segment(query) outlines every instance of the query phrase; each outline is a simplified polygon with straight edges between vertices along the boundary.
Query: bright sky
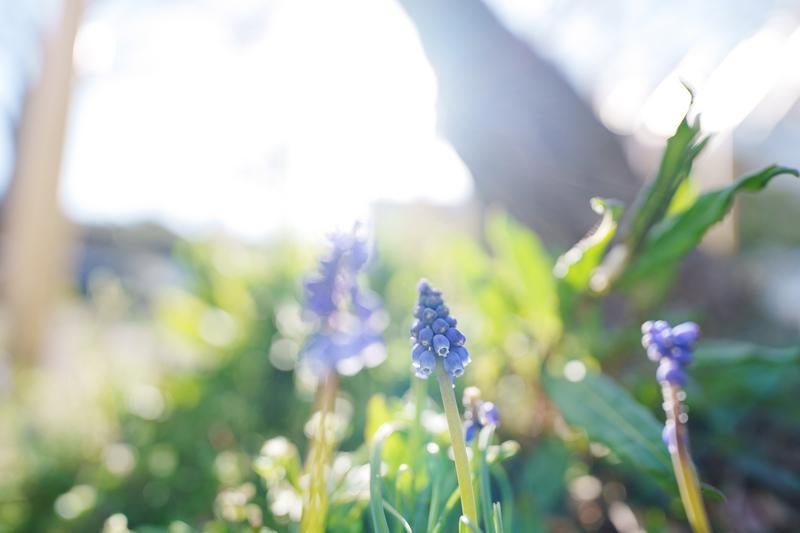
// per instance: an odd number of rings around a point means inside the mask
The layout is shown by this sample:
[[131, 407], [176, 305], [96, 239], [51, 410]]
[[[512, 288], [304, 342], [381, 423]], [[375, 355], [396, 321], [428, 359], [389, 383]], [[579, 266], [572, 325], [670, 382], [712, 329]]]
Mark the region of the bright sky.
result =
[[[65, 155], [62, 197], [67, 213], [80, 221], [120, 223], [153, 220], [185, 232], [221, 229], [254, 240], [281, 229], [316, 236], [366, 217], [375, 201], [460, 203], [473, 194], [467, 170], [449, 145], [435, 134], [435, 79], [412, 26], [395, 0], [170, 0], [109, 0], [92, 3], [74, 51], [78, 77]], [[655, 0], [614, 0], [601, 4], [547, 0], [486, 0], [511, 29], [560, 67], [612, 131], [659, 144], [672, 132], [689, 102], [679, 80], [693, 84], [706, 128], [723, 134], [737, 128], [737, 154], [745, 154], [754, 165], [777, 160], [797, 164], [798, 129], [783, 128], [780, 140], [766, 139], [798, 101], [800, 80], [795, 64], [800, 50], [800, 8], [787, 0], [767, 0], [755, 4], [740, 0], [677, 0], [668, 7]], [[7, 53], [0, 58], [0, 107], [12, 108], [18, 96], [8, 74], [18, 67]], [[0, 128], [0, 175], [10, 166], [12, 130]], [[0, 33], [0, 47], [19, 33]]]
[[79, 220], [114, 222], [155, 219], [182, 231], [221, 229], [253, 239], [283, 228], [313, 236], [366, 217], [374, 200], [462, 202], [471, 196], [471, 182], [461, 159], [435, 133], [435, 80], [410, 22], [393, 0], [287, 0], [279, 2], [248, 1], [189, 3], [105, 2], [92, 12], [78, 35], [75, 58], [80, 76], [75, 98], [65, 166], [63, 200], [68, 213]]

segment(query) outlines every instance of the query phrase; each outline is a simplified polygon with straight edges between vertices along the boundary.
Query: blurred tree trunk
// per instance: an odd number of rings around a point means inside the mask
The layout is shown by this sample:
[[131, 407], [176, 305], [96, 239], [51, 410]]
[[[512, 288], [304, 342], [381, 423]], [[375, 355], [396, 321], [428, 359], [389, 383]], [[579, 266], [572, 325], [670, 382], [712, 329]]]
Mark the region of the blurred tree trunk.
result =
[[71, 89], [74, 40], [82, 11], [82, 0], [63, 0], [61, 11], [44, 34], [40, 75], [29, 91], [19, 129], [15, 174], [10, 188], [4, 223], [3, 256], [4, 266], [4, 291], [9, 314], [9, 350], [17, 366], [38, 355], [55, 296], [62, 285], [69, 230], [58, 202], [58, 187], [64, 139]]
[[439, 130], [452, 144], [473, 175], [478, 193], [483, 202], [500, 204], [539, 233], [548, 245], [569, 245], [582, 236], [597, 221], [589, 206], [590, 197], [612, 197], [629, 202], [640, 185], [628, 165], [618, 138], [599, 122], [588, 105], [582, 100], [557, 70], [506, 29], [480, 0], [399, 0], [419, 32], [423, 46], [437, 76]]

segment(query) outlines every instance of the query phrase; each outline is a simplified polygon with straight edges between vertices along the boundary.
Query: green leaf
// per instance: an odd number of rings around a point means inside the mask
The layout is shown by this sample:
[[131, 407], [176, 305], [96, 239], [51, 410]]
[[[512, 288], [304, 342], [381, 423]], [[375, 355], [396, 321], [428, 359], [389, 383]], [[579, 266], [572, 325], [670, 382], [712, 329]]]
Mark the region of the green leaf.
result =
[[722, 364], [740, 364], [756, 362], [778, 364], [791, 364], [800, 362], [800, 345], [785, 347], [768, 347], [740, 341], [716, 340], [707, 340], [699, 342], [695, 351], [695, 367], [711, 366], [715, 368]]
[[705, 146], [707, 139], [697, 142], [700, 131], [699, 120], [692, 124], [688, 123], [688, 113], [680, 123], [674, 135], [669, 138], [655, 179], [642, 189], [633, 206], [631, 217], [623, 232], [623, 239], [629, 250], [636, 251], [644, 241], [651, 227], [663, 217], [675, 193], [680, 185], [689, 175], [693, 161]]
[[547, 437], [540, 440], [537, 445], [526, 459], [522, 471], [522, 478], [521, 487], [524, 493], [531, 495], [524, 499], [521, 506], [523, 511], [541, 516], [548, 514], [557, 508], [565, 492], [565, 477], [569, 464], [570, 459], [569, 452], [560, 439]]
[[367, 444], [370, 445], [381, 427], [392, 420], [392, 414], [384, 396], [380, 394], [374, 394], [367, 400], [366, 415], [366, 419], [364, 439]]
[[573, 381], [545, 374], [544, 383], [546, 391], [569, 424], [584, 429], [591, 440], [605, 444], [623, 461], [659, 477], [663, 480], [672, 478], [672, 470], [668, 453], [661, 440], [661, 426], [652, 413], [636, 401], [624, 390], [607, 377], [599, 373], [589, 371], [581, 380]]
[[492, 518], [494, 530], [499, 533], [505, 533], [505, 527], [503, 522], [502, 511], [502, 507], [500, 502], [495, 502], [492, 507], [493, 513]]
[[726, 501], [726, 497], [723, 492], [719, 489], [705, 482], [700, 482], [701, 489], [703, 496], [712, 501], [717, 502], [722, 502]]
[[513, 489], [509, 478], [502, 466], [497, 464], [491, 466], [491, 472], [500, 490], [502, 503], [498, 502], [494, 504], [501, 509], [505, 509], [507, 518], [504, 521], [501, 514], [501, 520], [503, 528], [498, 530], [503, 533], [507, 533], [514, 530], [514, 523], [513, 521], [515, 513], [514, 506], [514, 498]]
[[554, 275], [579, 293], [585, 292], [589, 286], [591, 275], [600, 262], [609, 243], [616, 233], [618, 224], [623, 212], [623, 206], [619, 201], [611, 199], [593, 198], [591, 202], [592, 209], [602, 217], [592, 230], [568, 251], [558, 259], [554, 268]]
[[460, 492], [457, 486], [452, 492], [446, 502], [443, 510], [439, 515], [437, 522], [433, 529], [433, 533], [441, 533], [448, 518], [452, 515], [460, 500]]
[[459, 498], [460, 494], [457, 487], [453, 491], [453, 487], [457, 482], [446, 474], [452, 472], [452, 464], [448, 457], [446, 460], [447, 464], [443, 464], [440, 454], [436, 453], [429, 453], [427, 459], [429, 476], [431, 481], [431, 493], [428, 502], [427, 532], [435, 532], [443, 519], [442, 513], [446, 512], [442, 505], [442, 496], [449, 494], [457, 499]]
[[700, 241], [708, 229], [723, 218], [731, 208], [736, 194], [743, 191], [753, 192], [763, 189], [774, 177], [784, 174], [798, 176], [798, 170], [773, 165], [757, 173], [744, 177], [732, 185], [702, 194], [692, 206], [680, 213], [663, 220], [653, 228], [639, 254], [624, 275], [625, 282], [629, 282], [648, 274], [662, 265], [678, 259], [690, 252]]
[[666, 214], [668, 216], [679, 214], [687, 209], [697, 200], [699, 193], [693, 184], [691, 179], [685, 179], [677, 189], [668, 207]]
[[767, 406], [772, 406], [769, 410], [771, 419], [785, 419], [787, 424], [795, 424], [800, 418], [800, 414], [795, 410], [782, 409], [781, 405], [790, 400], [800, 385], [800, 345], [781, 348], [761, 346], [745, 342], [712, 340], [698, 343], [690, 381], [697, 383], [702, 393], [696, 398], [717, 412], [717, 422], [724, 431], [733, 429], [744, 414], [759, 407], [767, 412]]
[[555, 342], [561, 332], [557, 288], [552, 272], [553, 264], [550, 257], [535, 234], [502, 212], [495, 212], [488, 217], [486, 231], [488, 240], [496, 259], [493, 272], [497, 281], [505, 286], [508, 295], [516, 304], [520, 315], [530, 323], [538, 340], [545, 343]]
[[461, 516], [459, 521], [460, 531], [465, 532], [467, 531], [471, 533], [482, 533], [479, 527], [475, 524], [471, 522], [467, 516]]
[[376, 431], [374, 436], [370, 458], [370, 515], [375, 533], [390, 533], [390, 532], [383, 509], [385, 504], [382, 492], [381, 460], [383, 443], [398, 429], [392, 424], [388, 423], [383, 425]]
[[800, 476], [784, 465], [780, 465], [772, 464], [763, 458], [743, 450], [735, 456], [733, 460], [738, 470], [742, 472], [746, 475], [755, 479], [761, 484], [778, 492], [782, 492], [788, 495], [796, 497], [800, 496]]
[[387, 502], [383, 500], [383, 505], [384, 509], [390, 513], [393, 517], [399, 521], [404, 530], [408, 533], [414, 533], [410, 525], [406, 519], [402, 516], [403, 515]]
[[492, 502], [489, 466], [487, 455], [494, 433], [494, 426], [488, 425], [479, 432], [477, 444], [477, 452], [474, 456], [478, 463], [477, 468], [479, 490], [478, 493], [482, 519], [486, 533], [503, 533], [495, 529], [495, 524], [492, 514]]

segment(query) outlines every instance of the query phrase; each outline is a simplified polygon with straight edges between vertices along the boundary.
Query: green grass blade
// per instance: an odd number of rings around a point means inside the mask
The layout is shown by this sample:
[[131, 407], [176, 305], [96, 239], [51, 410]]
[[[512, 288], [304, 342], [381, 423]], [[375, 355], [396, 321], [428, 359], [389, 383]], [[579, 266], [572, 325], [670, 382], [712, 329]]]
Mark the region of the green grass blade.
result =
[[471, 521], [465, 516], [461, 516], [459, 521], [460, 531], [467, 531], [471, 533], [483, 533], [480, 528]]
[[448, 517], [451, 515], [460, 499], [460, 492], [457, 486], [451, 494], [446, 503], [443, 512], [439, 513], [439, 518], [433, 530], [434, 533], [440, 533], [443, 529]]
[[504, 532], [505, 530], [503, 523], [502, 511], [502, 507], [499, 501], [493, 504], [493, 511], [492, 518], [494, 526], [495, 531], [500, 532]]
[[431, 492], [430, 503], [427, 522], [427, 532], [432, 533], [434, 527], [437, 522], [439, 507], [439, 502], [442, 492], [443, 476], [439, 475], [440, 463], [437, 456], [431, 455], [428, 460], [431, 483]]
[[387, 502], [383, 500], [383, 508], [399, 521], [406, 533], [414, 533], [410, 525], [406, 519], [402, 516], [403, 515]]
[[384, 424], [377, 431], [374, 438], [370, 461], [370, 513], [374, 530], [377, 533], [391, 533], [383, 509], [385, 503], [382, 494], [381, 459], [383, 442], [398, 428], [391, 424]]
[[494, 524], [492, 518], [492, 511], [491, 486], [489, 472], [489, 466], [487, 462], [487, 452], [494, 433], [494, 427], [490, 425], [481, 430], [478, 437], [478, 451], [477, 455], [478, 461], [479, 497], [483, 526], [488, 533], [499, 533], [494, 528]]
[[495, 464], [491, 466], [491, 471], [500, 490], [502, 506], [506, 511], [507, 515], [507, 529], [497, 531], [504, 531], [504, 533], [509, 533], [513, 531], [514, 503], [514, 498], [513, 489], [509, 478], [501, 464]]

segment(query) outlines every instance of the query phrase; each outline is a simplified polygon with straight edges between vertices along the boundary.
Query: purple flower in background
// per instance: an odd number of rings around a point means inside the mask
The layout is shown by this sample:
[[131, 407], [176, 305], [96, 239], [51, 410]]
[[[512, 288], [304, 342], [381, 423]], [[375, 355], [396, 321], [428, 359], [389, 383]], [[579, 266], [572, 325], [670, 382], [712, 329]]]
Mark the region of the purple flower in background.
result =
[[437, 364], [441, 364], [447, 373], [453, 378], [461, 376], [465, 368], [471, 361], [468, 352], [464, 346], [466, 340], [464, 336], [456, 327], [457, 321], [449, 315], [449, 309], [444, 303], [441, 292], [435, 289], [425, 280], [421, 280], [418, 285], [418, 301], [414, 311], [415, 320], [410, 331], [413, 344], [412, 353], [412, 365], [418, 377], [425, 379], [435, 371]]
[[[647, 321], [642, 326], [642, 343], [647, 351], [648, 358], [659, 363], [656, 373], [657, 380], [665, 387], [670, 386], [684, 387], [687, 378], [685, 369], [692, 362], [694, 345], [700, 333], [697, 324], [690, 322], [683, 323], [672, 327], [665, 321]], [[664, 388], [665, 410], [670, 411], [662, 433], [662, 439], [671, 450], [675, 445], [677, 437], [676, 419], [683, 408], [679, 401], [671, 399], [674, 393]]]
[[669, 383], [681, 386], [685, 384], [686, 380], [685, 368], [692, 362], [694, 345], [700, 333], [697, 324], [688, 322], [671, 327], [666, 321], [647, 321], [642, 326], [642, 343], [647, 352], [648, 358], [655, 362], [660, 362], [656, 375], [660, 384]]
[[650, 359], [659, 363], [656, 375], [661, 387], [665, 417], [665, 424], [662, 431], [662, 439], [669, 452], [678, 483], [680, 495], [693, 531], [704, 532], [711, 531], [703, 504], [696, 470], [692, 462], [689, 444], [688, 414], [684, 404], [685, 394], [682, 388], [686, 381], [686, 367], [692, 362], [694, 345], [700, 334], [699, 327], [694, 322], [687, 322], [671, 327], [666, 321], [647, 321], [642, 326], [642, 342]]
[[305, 309], [315, 320], [317, 327], [307, 340], [302, 352], [303, 357], [320, 376], [333, 371], [352, 376], [366, 366], [376, 366], [386, 357], [381, 335], [383, 328], [380, 299], [358, 283], [358, 276], [365, 266], [369, 256], [367, 242], [357, 234], [357, 227], [349, 233], [337, 233], [330, 238], [332, 246], [329, 254], [321, 260], [318, 275], [305, 281]]
[[464, 391], [462, 402], [465, 409], [464, 415], [465, 419], [464, 423], [465, 437], [466, 442], [470, 443], [481, 429], [489, 425], [498, 426], [500, 422], [499, 412], [494, 403], [482, 400], [480, 390], [476, 387], [467, 387]]

